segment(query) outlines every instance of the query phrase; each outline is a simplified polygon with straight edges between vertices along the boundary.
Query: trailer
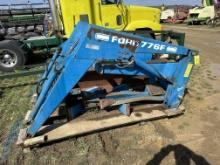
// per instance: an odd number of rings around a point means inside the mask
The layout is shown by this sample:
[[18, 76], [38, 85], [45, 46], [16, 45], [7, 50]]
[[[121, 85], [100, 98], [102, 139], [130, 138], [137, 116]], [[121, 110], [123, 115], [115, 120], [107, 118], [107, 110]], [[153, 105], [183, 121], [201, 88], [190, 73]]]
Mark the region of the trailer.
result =
[[185, 21], [185, 19], [187, 19], [189, 11], [189, 8], [184, 6], [176, 6], [173, 8], [171, 8], [163, 10], [161, 14], [161, 22], [166, 23], [181, 23]]
[[45, 19], [45, 13], [46, 15], [50, 13], [50, 10], [48, 4], [36, 3], [34, 4], [20, 4], [0, 5], [0, 25], [1, 23], [0, 29], [1, 41], [5, 38], [9, 39], [10, 38], [15, 38], [16, 35], [20, 35], [20, 38], [24, 37], [22, 36], [27, 36], [31, 37], [32, 36], [41, 35], [42, 32], [43, 34], [43, 27]]

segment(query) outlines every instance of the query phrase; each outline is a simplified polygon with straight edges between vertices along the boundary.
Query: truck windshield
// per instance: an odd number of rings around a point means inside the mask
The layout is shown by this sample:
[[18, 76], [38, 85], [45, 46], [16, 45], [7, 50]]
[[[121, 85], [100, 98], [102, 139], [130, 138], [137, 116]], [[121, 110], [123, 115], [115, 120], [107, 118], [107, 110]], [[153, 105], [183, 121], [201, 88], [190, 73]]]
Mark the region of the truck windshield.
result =
[[117, 1], [119, 0], [100, 0], [102, 1], [102, 5], [108, 5], [113, 4], [117, 4]]

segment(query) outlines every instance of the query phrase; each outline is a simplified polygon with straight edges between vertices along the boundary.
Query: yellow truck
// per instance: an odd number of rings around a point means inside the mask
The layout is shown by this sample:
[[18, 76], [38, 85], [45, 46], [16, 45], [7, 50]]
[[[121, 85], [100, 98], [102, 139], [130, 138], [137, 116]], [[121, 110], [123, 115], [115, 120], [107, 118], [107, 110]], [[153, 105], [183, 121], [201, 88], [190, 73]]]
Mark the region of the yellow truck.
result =
[[[108, 28], [114, 29], [120, 31], [147, 31], [145, 32], [159, 31], [161, 30], [160, 19], [160, 10], [155, 8], [138, 6], [129, 5], [125, 5], [122, 0], [49, 0], [50, 8], [51, 10], [52, 24], [49, 18], [45, 19], [45, 23], [44, 28], [46, 36], [31, 37], [24, 40], [12, 39], [6, 39], [0, 42], [0, 71], [12, 71], [16, 68], [25, 65], [27, 58], [31, 59], [30, 55], [37, 52], [44, 52], [44, 54], [48, 54], [55, 48], [60, 44], [60, 38], [68, 38], [71, 34], [75, 27], [79, 21], [85, 21], [89, 23], [94, 24]], [[154, 33], [147, 33], [152, 36]], [[49, 35], [54, 34], [56, 35]]]
[[55, 25], [56, 30], [62, 30], [65, 36], [69, 37], [77, 23], [80, 21], [84, 21], [101, 26], [121, 31], [133, 31], [141, 29], [145, 29], [148, 31], [152, 31], [161, 30], [160, 19], [160, 10], [155, 8], [130, 5], [125, 5], [122, 0], [60, 0], [56, 1], [52, 0], [49, 0], [52, 11], [52, 14]]

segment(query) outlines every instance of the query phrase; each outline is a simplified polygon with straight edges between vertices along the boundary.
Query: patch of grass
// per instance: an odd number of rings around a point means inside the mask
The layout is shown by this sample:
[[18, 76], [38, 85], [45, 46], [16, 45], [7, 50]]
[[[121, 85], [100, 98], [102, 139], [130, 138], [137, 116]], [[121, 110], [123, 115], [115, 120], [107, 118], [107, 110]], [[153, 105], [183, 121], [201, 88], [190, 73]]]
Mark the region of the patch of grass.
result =
[[202, 96], [197, 96], [196, 99], [200, 101], [204, 99]]
[[210, 74], [211, 74], [211, 71], [210, 70], [206, 70], [207, 73]]
[[[6, 159], [9, 155], [14, 157], [15, 156], [16, 158], [16, 151], [12, 150], [12, 149], [17, 137], [17, 135], [16, 135], [19, 130], [20, 126], [15, 129], [14, 129], [17, 122], [22, 123], [22, 121], [26, 113], [32, 106], [30, 102], [30, 93], [32, 93], [32, 89], [33, 87], [31, 84], [30, 86], [26, 86], [11, 88], [7, 88], [3, 90], [1, 95], [0, 98], [0, 112], [1, 116], [0, 121], [0, 147], [0, 155], [5, 156], [4, 161], [2, 158], [3, 163], [5, 162], [12, 161], [12, 159], [8, 160]], [[0, 86], [17, 84], [18, 83], [22, 83], [32, 81], [37, 79], [37, 77], [35, 76], [29, 76], [31, 77], [26, 77], [14, 79], [7, 79], [0, 81]]]
[[204, 81], [201, 85], [203, 86], [201, 87], [208, 89], [206, 88], [210, 89], [213, 89], [212, 85], [207, 82]]
[[190, 124], [186, 122], [184, 122], [178, 126], [178, 130], [179, 128], [180, 130], [184, 129], [189, 126], [190, 126]]
[[219, 93], [219, 90], [213, 90], [213, 94]]
[[218, 111], [219, 109], [219, 108], [215, 106], [215, 107], [210, 108], [214, 111]]
[[76, 145], [78, 149], [78, 155], [86, 155], [87, 154], [89, 150], [89, 146], [85, 141], [83, 138], [79, 138], [77, 141]]

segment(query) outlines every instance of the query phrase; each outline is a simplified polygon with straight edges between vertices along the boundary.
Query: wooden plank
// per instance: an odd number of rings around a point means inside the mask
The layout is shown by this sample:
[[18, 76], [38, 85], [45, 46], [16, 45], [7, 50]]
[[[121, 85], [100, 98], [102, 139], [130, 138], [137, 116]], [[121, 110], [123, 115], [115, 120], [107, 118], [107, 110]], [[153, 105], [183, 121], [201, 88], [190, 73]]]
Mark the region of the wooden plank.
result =
[[20, 129], [18, 136], [18, 138], [16, 144], [17, 145], [22, 145], [27, 135], [26, 131], [27, 133], [27, 130], [25, 129]]
[[44, 134], [33, 138], [27, 139], [23, 142], [23, 146], [25, 147], [32, 146], [38, 144], [56, 141], [59, 140], [70, 137], [79, 136], [81, 135], [99, 131], [113, 128], [130, 124], [132, 124], [152, 119], [156, 119], [160, 118], [167, 117], [167, 113], [165, 111], [157, 110], [153, 110], [150, 112], [142, 111], [134, 112], [129, 116], [122, 115], [116, 116], [109, 118], [97, 119], [99, 120], [93, 119], [78, 121], [73, 120], [63, 125], [59, 126]]
[[31, 111], [30, 110], [28, 111], [27, 112], [25, 116], [24, 122], [27, 124], [29, 122], [30, 114], [31, 116]]

